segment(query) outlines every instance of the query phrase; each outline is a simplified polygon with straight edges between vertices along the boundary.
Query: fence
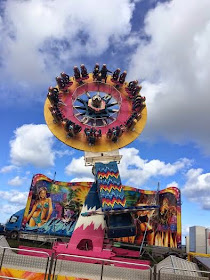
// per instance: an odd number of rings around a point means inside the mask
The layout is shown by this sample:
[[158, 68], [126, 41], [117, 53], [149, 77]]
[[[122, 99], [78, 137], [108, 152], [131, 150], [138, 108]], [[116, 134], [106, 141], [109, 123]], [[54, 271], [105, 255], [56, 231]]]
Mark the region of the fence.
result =
[[[152, 280], [152, 268], [148, 265], [131, 262], [112, 260], [110, 260], [99, 258], [88, 257], [63, 254], [56, 255], [52, 279], [59, 279], [59, 275], [65, 276], [72, 275], [70, 276], [90, 278], [92, 280], [107, 280], [111, 279], [122, 280]], [[136, 269], [135, 268], [140, 268], [140, 267], [146, 270]], [[128, 266], [132, 266], [133, 268], [129, 268]]]
[[[163, 266], [159, 269], [158, 274], [158, 279], [156, 280], [205, 280], [210, 279], [210, 273], [209, 271], [193, 270], [184, 269], [171, 267], [165, 267]], [[170, 270], [173, 269], [175, 273], [174, 274], [163, 272], [163, 270]], [[209, 277], [203, 277], [202, 274], [207, 274]], [[187, 272], [188, 274], [188, 275], [184, 275], [183, 272]], [[189, 275], [190, 273], [192, 275]], [[162, 274], [161, 272], [162, 270]], [[193, 274], [194, 272], [194, 276]]]
[[[105, 259], [64, 254], [59, 254], [55, 257], [50, 255], [46, 252], [39, 251], [6, 247], [0, 247], [0, 273], [2, 275], [4, 267], [15, 270], [14, 274], [8, 276], [0, 275], [0, 279], [22, 280], [26, 279], [24, 275], [16, 272], [19, 271], [27, 271], [39, 277], [36, 279], [51, 280], [57, 280], [70, 277], [74, 277], [93, 280], [152, 280], [205, 280], [210, 279], [210, 272], [191, 269], [186, 269], [166, 266], [162, 266], [157, 269], [156, 265], [153, 270], [149, 265], [132, 262]], [[203, 275], [207, 275], [209, 277], [204, 277]], [[27, 253], [29, 255], [22, 255]]]
[[[39, 251], [35, 250], [29, 250], [16, 248], [6, 247], [1, 247], [0, 245], [0, 270], [1, 272], [3, 267], [9, 267], [10, 269], [17, 270], [28, 271], [36, 273], [42, 273], [43, 275], [43, 279], [46, 280], [47, 278], [48, 269], [50, 261], [50, 255], [46, 252]], [[27, 256], [23, 254], [28, 252]], [[22, 255], [17, 253], [22, 252]], [[36, 256], [31, 256], [31, 254], [33, 254]], [[38, 256], [40, 257], [35, 257]]]

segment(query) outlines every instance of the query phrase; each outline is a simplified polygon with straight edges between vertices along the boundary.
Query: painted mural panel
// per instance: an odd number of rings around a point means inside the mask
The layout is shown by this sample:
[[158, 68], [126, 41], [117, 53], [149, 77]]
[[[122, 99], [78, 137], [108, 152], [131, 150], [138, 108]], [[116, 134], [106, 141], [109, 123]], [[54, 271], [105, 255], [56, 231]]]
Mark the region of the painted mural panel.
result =
[[[40, 272], [34, 272], [28, 271], [17, 269], [2, 267], [0, 272], [0, 276], [2, 276], [1, 280], [2, 279], [7, 279], [6, 277], [11, 277], [11, 279], [14, 278], [26, 280], [44, 280], [45, 276], [45, 274]], [[7, 276], [4, 278], [3, 277], [3, 276]]]
[[[71, 236], [80, 213], [81, 209], [92, 183], [86, 182], [71, 183], [54, 181], [41, 174], [37, 174], [33, 178], [30, 189], [26, 207], [22, 224], [22, 230], [29, 232], [35, 232], [39, 234], [43, 234], [65, 236]], [[136, 225], [136, 236], [121, 238], [117, 240], [128, 243], [133, 243], [140, 245], [145, 234], [145, 241], [150, 245], [177, 247], [181, 247], [181, 200], [179, 188], [171, 187], [158, 192], [139, 189], [123, 186], [125, 194], [127, 207], [159, 204], [160, 208], [155, 210], [139, 211], [132, 214]]]
[[38, 174], [33, 177], [30, 189], [26, 207], [22, 224], [22, 230], [29, 232], [35, 232], [41, 234], [55, 235], [64, 236], [71, 236], [73, 231], [81, 209], [83, 203], [92, 183], [87, 182], [73, 183], [54, 181], [45, 176], [41, 174]]
[[148, 245], [152, 245], [170, 247], [181, 247], [181, 201], [180, 192], [178, 188], [174, 187], [170, 187], [160, 191], [159, 192], [139, 189], [137, 189], [125, 186], [124, 189], [126, 198], [126, 202], [128, 207], [133, 205], [138, 206], [159, 204], [160, 208], [155, 210], [137, 211], [133, 216], [136, 224], [136, 228], [137, 232], [136, 236], [117, 239], [123, 242], [134, 243], [140, 246], [145, 234], [145, 241]]
[[[46, 278], [45, 279], [45, 274], [40, 272], [34, 272], [17, 269], [9, 268], [2, 267], [0, 273], [1, 278], [0, 279], [7, 280], [8, 280], [8, 277], [20, 279], [27, 280], [41, 280], [48, 279], [48, 274]], [[89, 278], [83, 278], [72, 276], [56, 275], [56, 279], [59, 280], [92, 280]], [[4, 275], [5, 277], [5, 278], [3, 277]]]

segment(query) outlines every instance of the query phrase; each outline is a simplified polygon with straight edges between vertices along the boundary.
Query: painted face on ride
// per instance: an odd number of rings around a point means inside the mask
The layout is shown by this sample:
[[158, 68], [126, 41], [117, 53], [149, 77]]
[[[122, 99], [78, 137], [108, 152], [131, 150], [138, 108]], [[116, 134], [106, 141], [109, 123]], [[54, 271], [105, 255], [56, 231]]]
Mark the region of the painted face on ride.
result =
[[160, 208], [160, 213], [162, 214], [168, 210], [169, 206], [169, 200], [166, 198], [164, 198], [162, 204], [162, 206]]
[[47, 191], [44, 190], [40, 191], [39, 195], [41, 199], [46, 198], [47, 193], [45, 192]]

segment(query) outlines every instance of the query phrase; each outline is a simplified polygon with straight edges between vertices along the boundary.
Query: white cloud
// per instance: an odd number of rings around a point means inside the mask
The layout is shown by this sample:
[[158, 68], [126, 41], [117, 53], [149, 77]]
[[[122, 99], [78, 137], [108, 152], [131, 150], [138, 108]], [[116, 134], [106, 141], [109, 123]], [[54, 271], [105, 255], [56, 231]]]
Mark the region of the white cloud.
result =
[[184, 158], [179, 160], [173, 163], [166, 163], [162, 161], [155, 159], [150, 161], [142, 159], [139, 155], [139, 151], [134, 148], [124, 148], [119, 151], [123, 156], [123, 157], [119, 166], [120, 175], [122, 179], [126, 180], [126, 184], [131, 184], [131, 185], [139, 187], [149, 179], [156, 176], [162, 176], [166, 177], [174, 175], [179, 171], [183, 169], [188, 168], [191, 164], [191, 160]]
[[20, 127], [15, 130], [15, 138], [10, 141], [10, 148], [11, 148], [10, 152], [11, 162], [16, 165], [22, 165], [31, 164], [37, 167], [46, 167], [54, 165], [54, 161], [55, 157], [54, 153], [52, 149], [53, 140], [52, 139], [53, 135], [49, 130], [46, 125], [42, 124], [39, 125], [29, 124], [28, 125], [24, 125]]
[[4, 201], [8, 202], [9, 204], [13, 204], [18, 206], [20, 205], [25, 207], [27, 198], [28, 196], [28, 192], [21, 192], [14, 190], [10, 190], [12, 191], [0, 191], [1, 202]]
[[23, 209], [19, 206], [15, 205], [5, 204], [6, 205], [2, 205], [1, 208], [1, 212], [4, 214], [11, 215], [18, 211], [18, 210]]
[[73, 150], [55, 150], [55, 155], [59, 157], [60, 158], [64, 156], [72, 156], [74, 152]]
[[[152, 177], [158, 176], [162, 176], [166, 177], [175, 175], [178, 171], [183, 170], [187, 168], [191, 165], [191, 160], [184, 158], [177, 161], [173, 163], [166, 163], [156, 159], [151, 161], [145, 160], [141, 158], [137, 149], [133, 148], [124, 148], [119, 151], [123, 156], [121, 162], [118, 166], [120, 174], [123, 184], [130, 184], [131, 186], [135, 186], [139, 187], [148, 180]], [[73, 180], [81, 181], [82, 178], [86, 180], [89, 178], [94, 178], [92, 174], [92, 167], [85, 166], [84, 161], [84, 156], [77, 159], [73, 158], [69, 165], [65, 167], [65, 172], [67, 175], [76, 176]]]
[[208, 123], [210, 98], [209, 90], [210, 86], [210, 20], [210, 0], [186, 0], [184, 6], [182, 0], [173, 0], [158, 4], [154, 9], [150, 10], [145, 19], [145, 27], [144, 31], [147, 38], [146, 40], [142, 39], [135, 53], [133, 54], [129, 71], [130, 77], [144, 80], [143, 85], [142, 94], [146, 95], [148, 103], [148, 114], [150, 117], [144, 135], [151, 139], [151, 137], [163, 136], [173, 142], [187, 142], [191, 141], [200, 147], [202, 147], [204, 152], [210, 154], [210, 128]]
[[128, 0], [108, 0], [100, 3], [96, 0], [91, 0], [87, 1], [83, 0], [72, 1], [64, 0], [61, 5], [59, 0], [50, 1], [40, 0], [32, 0], [24, 1], [10, 0], [5, 3], [5, 15], [2, 19], [2, 38], [4, 43], [1, 48], [2, 58], [4, 63], [5, 69], [11, 77], [20, 81], [28, 81], [37, 84], [41, 84], [45, 83], [46, 78], [57, 72], [62, 64], [64, 68], [66, 63], [68, 63], [82, 54], [97, 56], [103, 53], [109, 46], [111, 41], [120, 42], [131, 30], [131, 19], [135, 4]]
[[171, 186], [179, 188], [179, 186], [177, 182], [175, 181], [172, 182], [166, 185], [166, 188], [171, 187]]
[[184, 224], [186, 225], [182, 225], [182, 244], [185, 245], [186, 245], [186, 241], [185, 237], [188, 236], [189, 236], [189, 228], [194, 225]]
[[54, 174], [53, 172], [49, 171], [47, 171], [46, 174], [46, 176], [50, 177], [48, 178], [53, 178]]
[[[134, 3], [137, 3], [143, 1], [141, 0], [133, 0]], [[153, 1], [154, 0], [152, 0], [152, 1]]]
[[4, 224], [5, 223], [9, 220], [9, 217], [18, 211], [24, 208], [24, 206], [12, 204], [5, 204], [1, 205], [1, 211], [0, 222]]
[[92, 171], [92, 167], [88, 166], [85, 166], [85, 164], [84, 157], [81, 157], [77, 159], [75, 158], [73, 158], [68, 166], [66, 166], [65, 171], [65, 172], [67, 175], [76, 176], [84, 177], [93, 178]]
[[18, 176], [17, 176], [12, 179], [8, 181], [8, 184], [12, 186], [21, 186], [22, 185], [25, 178], [21, 178]]
[[86, 177], [78, 177], [80, 178], [75, 178], [70, 181], [71, 182], [94, 182], [94, 178]]
[[15, 169], [17, 169], [17, 167], [13, 165], [9, 165], [5, 166], [0, 169], [0, 173], [7, 173], [13, 171]]
[[187, 180], [182, 191], [182, 193], [192, 201], [199, 203], [203, 209], [210, 209], [210, 173], [203, 173], [203, 170], [200, 168], [196, 169], [191, 169], [187, 172], [186, 176]]
[[193, 226], [191, 225], [187, 224], [189, 225], [182, 225], [182, 236], [188, 236], [189, 234], [189, 227]]
[[124, 44], [130, 47], [135, 46], [137, 46], [138, 45], [140, 41], [139, 34], [136, 32], [131, 32], [129, 36], [128, 36], [124, 42]]

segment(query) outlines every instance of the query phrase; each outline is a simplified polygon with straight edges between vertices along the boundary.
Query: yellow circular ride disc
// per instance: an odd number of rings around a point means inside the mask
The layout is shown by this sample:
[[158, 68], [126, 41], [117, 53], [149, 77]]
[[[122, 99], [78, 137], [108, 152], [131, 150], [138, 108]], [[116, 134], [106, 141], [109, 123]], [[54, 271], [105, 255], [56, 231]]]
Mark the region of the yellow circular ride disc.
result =
[[[61, 123], [55, 123], [54, 119], [49, 108], [51, 104], [48, 98], [46, 99], [44, 107], [44, 114], [46, 122], [50, 130], [56, 137], [58, 139], [67, 145], [76, 149], [85, 151], [96, 152], [105, 152], [119, 149], [126, 146], [135, 140], [142, 132], [145, 126], [147, 118], [147, 112], [146, 105], [141, 111], [141, 115], [140, 119], [135, 121], [131, 129], [126, 129], [125, 122], [134, 112], [132, 109], [132, 102], [126, 90], [128, 83], [125, 83], [116, 89], [116, 84], [112, 81], [112, 77], [108, 74], [106, 83], [99, 83], [94, 81], [92, 73], [89, 73], [87, 79], [83, 81], [83, 84], [81, 85], [71, 77], [72, 85], [67, 90], [68, 92], [59, 91], [60, 100], [63, 104], [59, 105], [64, 116], [73, 122], [80, 125], [82, 127], [82, 131], [81, 131], [73, 137], [67, 137], [67, 133]], [[74, 105], [75, 100], [81, 99], [80, 97], [90, 91], [97, 94], [97, 90], [104, 93], [106, 95], [112, 95], [115, 101], [119, 103], [118, 115], [114, 113], [116, 117], [109, 123], [104, 122], [101, 126], [98, 126], [90, 120], [88, 124], [87, 120], [79, 113], [75, 112], [79, 106]], [[86, 128], [90, 128], [94, 126], [97, 130], [101, 128], [102, 134], [101, 138], [97, 139], [94, 145], [89, 145], [84, 129]], [[120, 125], [124, 126], [125, 130], [121, 137], [120, 136], [115, 144], [111, 139], [108, 139], [106, 134], [109, 129]]]

